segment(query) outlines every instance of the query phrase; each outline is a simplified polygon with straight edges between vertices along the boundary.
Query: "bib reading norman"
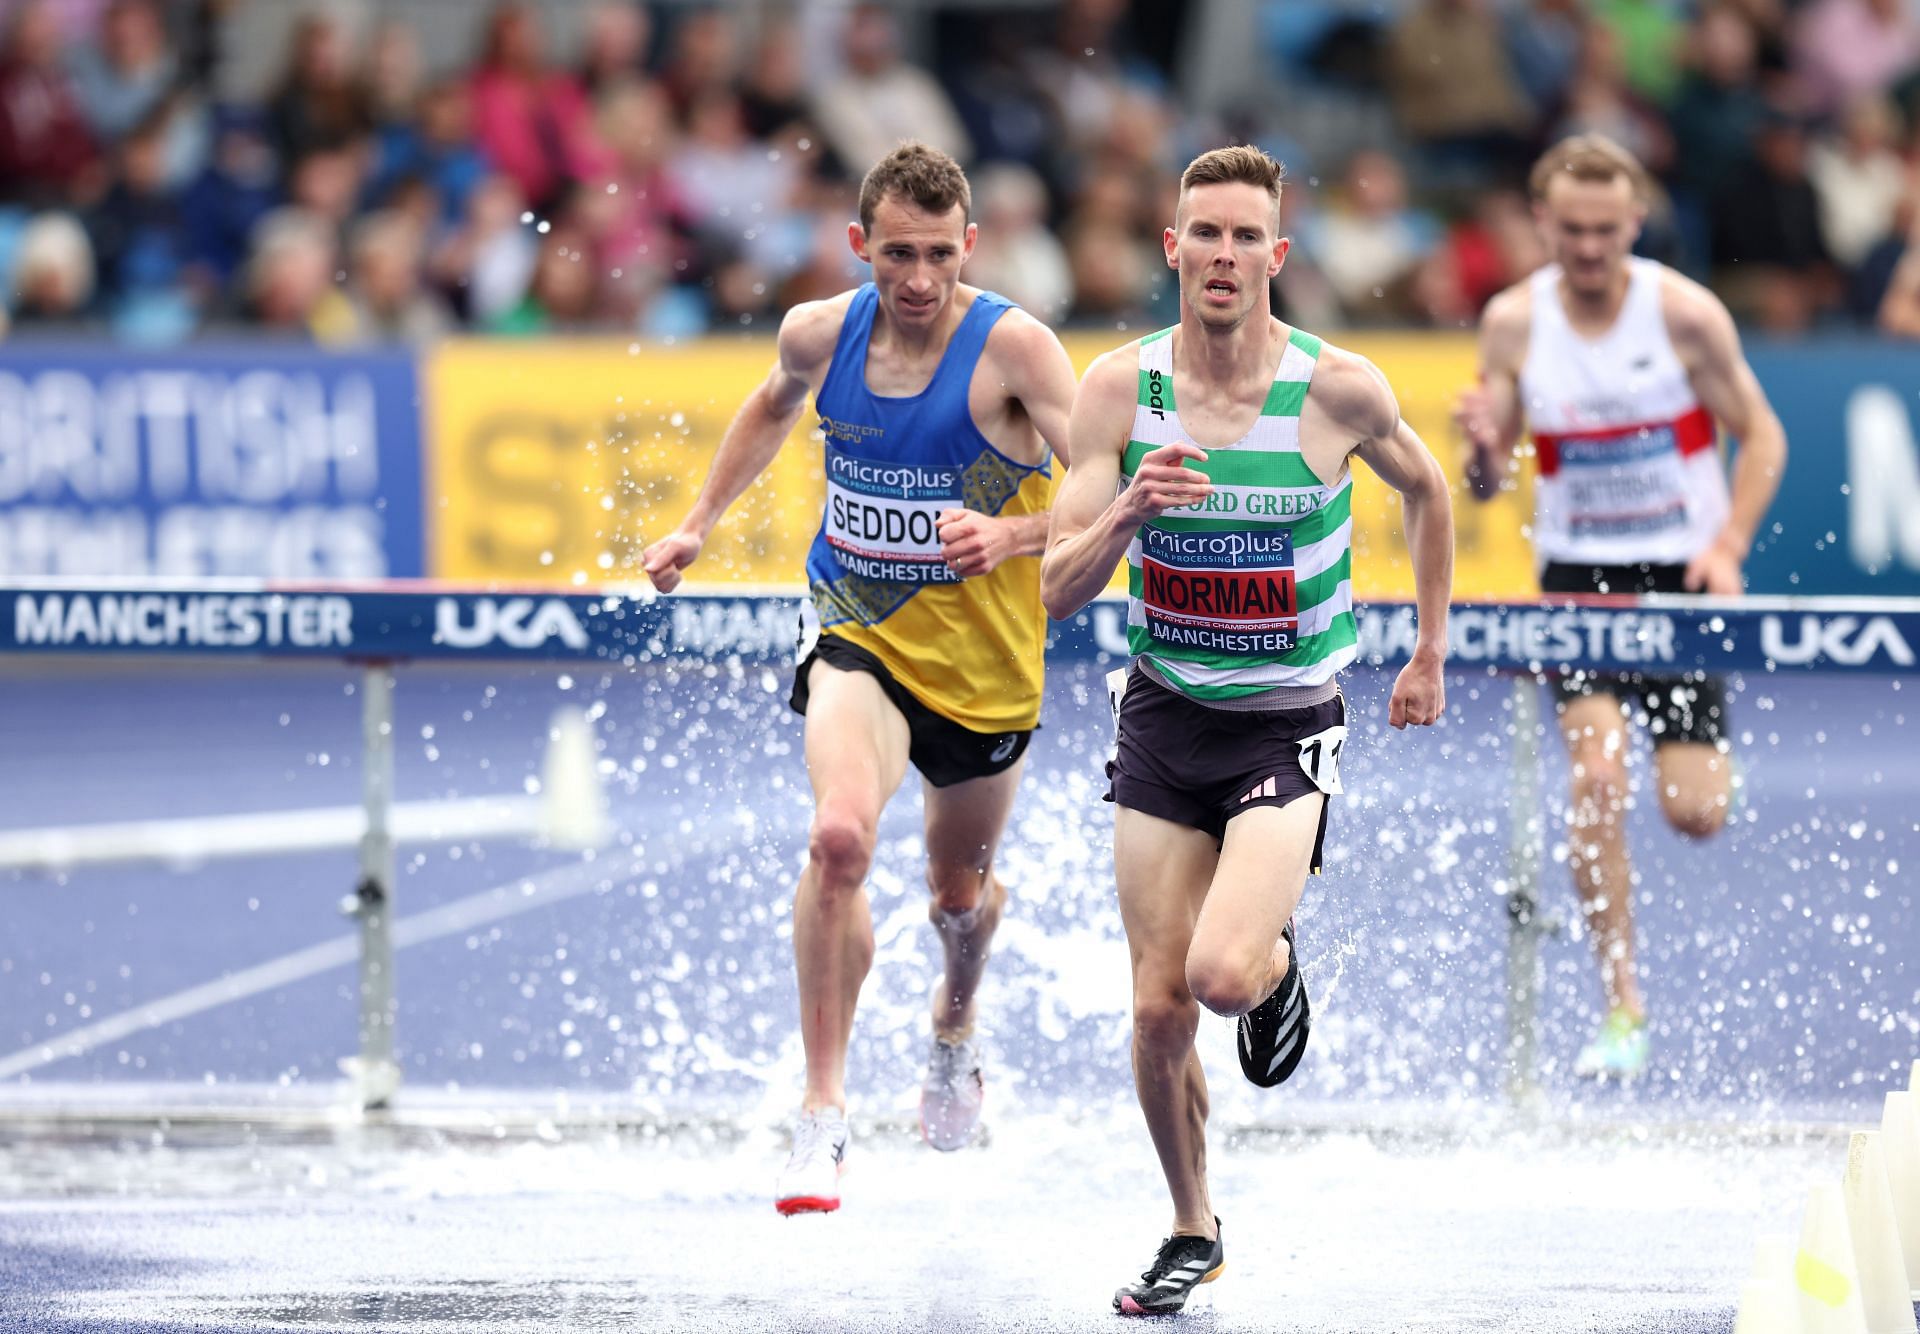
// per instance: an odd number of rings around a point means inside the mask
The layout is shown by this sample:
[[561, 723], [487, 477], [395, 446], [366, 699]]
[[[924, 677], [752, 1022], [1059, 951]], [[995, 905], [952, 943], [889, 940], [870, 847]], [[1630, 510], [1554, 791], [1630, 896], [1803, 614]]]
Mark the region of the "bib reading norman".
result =
[[[1201, 504], [1168, 511], [1142, 528], [1129, 548], [1129, 649], [1174, 687], [1199, 700], [1231, 700], [1282, 687], [1322, 686], [1355, 658], [1357, 640], [1351, 593], [1350, 475], [1344, 465], [1335, 486], [1324, 484], [1306, 464], [1299, 447], [1299, 419], [1321, 346], [1319, 338], [1294, 330], [1261, 413], [1247, 436], [1186, 465], [1211, 479], [1214, 490]], [[1144, 454], [1187, 437], [1179, 424], [1172, 372], [1170, 328], [1141, 340], [1140, 389], [1133, 430], [1123, 461], [1124, 482], [1130, 482]]]

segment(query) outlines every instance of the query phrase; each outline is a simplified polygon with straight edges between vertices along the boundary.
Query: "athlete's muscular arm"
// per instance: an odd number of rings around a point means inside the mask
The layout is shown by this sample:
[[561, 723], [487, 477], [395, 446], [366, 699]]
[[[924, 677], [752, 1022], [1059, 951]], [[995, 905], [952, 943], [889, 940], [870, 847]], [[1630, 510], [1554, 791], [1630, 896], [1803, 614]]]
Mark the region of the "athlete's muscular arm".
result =
[[1489, 304], [1483, 316], [1478, 342], [1480, 383], [1462, 392], [1455, 407], [1455, 419], [1469, 442], [1470, 452], [1465, 471], [1474, 497], [1488, 501], [1499, 492], [1509, 472], [1515, 446], [1523, 430], [1523, 415], [1518, 376], [1524, 363], [1531, 318], [1529, 290], [1524, 283], [1500, 293]]
[[1041, 575], [1041, 597], [1050, 617], [1062, 620], [1076, 613], [1101, 592], [1141, 525], [1169, 509], [1197, 503], [1211, 492], [1211, 483], [1202, 475], [1185, 470], [1185, 459], [1205, 460], [1205, 452], [1187, 442], [1166, 445], [1147, 454], [1131, 483], [1116, 495], [1138, 398], [1138, 344], [1130, 344], [1100, 357], [1089, 370], [1074, 398], [1069, 430], [1073, 463], [1056, 494]]
[[1389, 724], [1395, 728], [1436, 723], [1445, 710], [1444, 669], [1454, 547], [1451, 502], [1446, 476], [1421, 440], [1400, 416], [1394, 395], [1380, 372], [1363, 358], [1333, 349], [1323, 353], [1310, 393], [1322, 395], [1328, 417], [1358, 444], [1353, 449], [1382, 479], [1401, 493], [1408, 546], [1414, 565], [1417, 612], [1417, 637], [1413, 655], [1396, 679], [1389, 707]]
[[697, 558], [708, 535], [731, 504], [765, 471], [798, 421], [814, 377], [831, 356], [847, 304], [844, 298], [795, 306], [784, 319], [778, 336], [778, 357], [766, 380], [749, 395], [728, 427], [716, 451], [713, 466], [690, 512], [673, 532], [649, 545], [643, 552], [643, 568], [658, 590], [669, 593], [680, 584], [684, 572]]
[[[1064, 466], [1068, 460], [1068, 424], [1076, 382], [1070, 359], [1052, 331], [1028, 314], [1017, 309], [1006, 312], [995, 326], [985, 350], [1007, 398], [1038, 432], [1042, 440]], [[1046, 513], [995, 517], [964, 509], [944, 510], [937, 519], [943, 557], [956, 572], [967, 577], [987, 574], [1009, 557], [1041, 555], [1045, 550], [1049, 519]]]
[[1663, 289], [1663, 307], [1672, 341], [1698, 400], [1740, 445], [1732, 476], [1730, 516], [1713, 543], [1690, 562], [1683, 580], [1688, 589], [1731, 597], [1743, 592], [1742, 564], [1780, 484], [1786, 462], [1787, 444], [1782, 426], [1744, 356], [1732, 318], [1717, 297], [1690, 281], [1674, 274]]

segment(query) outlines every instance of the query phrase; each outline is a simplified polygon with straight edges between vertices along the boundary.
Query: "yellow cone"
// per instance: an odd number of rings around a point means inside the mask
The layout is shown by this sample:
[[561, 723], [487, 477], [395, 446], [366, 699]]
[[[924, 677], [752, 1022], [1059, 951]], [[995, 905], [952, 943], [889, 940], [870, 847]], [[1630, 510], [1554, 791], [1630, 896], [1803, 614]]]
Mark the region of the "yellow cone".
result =
[[1794, 1268], [1803, 1334], [1868, 1334], [1842, 1189], [1837, 1181], [1816, 1184], [1810, 1191]]
[[1852, 1134], [1843, 1191], [1869, 1334], [1917, 1334], [1901, 1237], [1894, 1215], [1892, 1191], [1887, 1178], [1880, 1132], [1866, 1131]]
[[1881, 1126], [1881, 1145], [1910, 1286], [1920, 1283], [1920, 1125], [1915, 1116], [1916, 1097], [1909, 1091], [1895, 1091], [1886, 1095]]
[[1742, 1286], [1734, 1334], [1803, 1334], [1799, 1313], [1799, 1301], [1794, 1271], [1795, 1246], [1791, 1237], [1783, 1232], [1761, 1235], [1757, 1241], [1752, 1271]]

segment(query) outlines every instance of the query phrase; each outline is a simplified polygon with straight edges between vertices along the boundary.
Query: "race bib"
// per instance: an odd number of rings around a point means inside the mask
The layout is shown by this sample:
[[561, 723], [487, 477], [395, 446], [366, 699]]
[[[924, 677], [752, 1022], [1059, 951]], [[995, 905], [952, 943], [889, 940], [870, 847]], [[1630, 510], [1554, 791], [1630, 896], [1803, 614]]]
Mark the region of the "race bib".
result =
[[936, 518], [943, 511], [963, 507], [959, 469], [918, 464], [886, 463], [858, 458], [828, 447], [825, 537], [841, 567], [860, 578], [891, 583], [958, 583], [961, 576], [945, 565]]
[[1158, 643], [1224, 654], [1271, 657], [1291, 652], [1297, 644], [1299, 624], [1292, 530], [1283, 526], [1222, 532], [1172, 532], [1149, 526], [1141, 531], [1141, 596], [1148, 633]]
[[1567, 532], [1577, 538], [1637, 537], [1686, 527], [1688, 493], [1682, 458], [1671, 427], [1661, 426], [1630, 436], [1599, 439], [1566, 438], [1558, 443], [1559, 473], [1563, 490]]
[[1346, 725], [1338, 724], [1323, 731], [1298, 740], [1301, 766], [1316, 787], [1329, 796], [1343, 793], [1339, 770], [1340, 759], [1348, 733]]

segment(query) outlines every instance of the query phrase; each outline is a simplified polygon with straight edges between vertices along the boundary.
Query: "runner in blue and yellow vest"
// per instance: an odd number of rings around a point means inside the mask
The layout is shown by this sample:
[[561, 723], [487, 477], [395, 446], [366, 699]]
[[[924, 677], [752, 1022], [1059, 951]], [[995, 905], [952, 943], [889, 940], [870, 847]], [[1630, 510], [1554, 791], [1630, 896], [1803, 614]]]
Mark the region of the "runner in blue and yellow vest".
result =
[[806, 717], [805, 753], [816, 802], [807, 862], [795, 899], [794, 936], [807, 1081], [790, 1156], [777, 1184], [775, 1206], [786, 1215], [839, 1208], [838, 1176], [847, 1150], [844, 1075], [855, 1005], [875, 948], [864, 888], [882, 808], [913, 764], [924, 778], [930, 912], [947, 964], [933, 999], [933, 1041], [921, 1102], [922, 1134], [937, 1149], [955, 1149], [973, 1140], [985, 1091], [979, 1045], [973, 1034], [974, 997], [1007, 894], [991, 869], [1040, 707], [1045, 620], [1038, 593], [1052, 455], [1063, 458], [1074, 383], [1072, 365], [1052, 332], [1004, 299], [958, 281], [975, 239], [968, 183], [953, 159], [921, 144], [905, 144], [868, 173], [848, 236], [855, 255], [873, 266], [873, 281], [853, 292], [793, 308], [780, 327], [777, 365], [731, 423], [693, 510], [676, 531], [647, 548], [643, 566], [661, 592], [675, 587], [725, 510], [767, 468], [813, 393], [824, 439], [827, 505], [807, 561], [810, 613], [791, 703]]
[[1418, 597], [1418, 643], [1389, 700], [1390, 725], [1431, 724], [1441, 716], [1453, 525], [1444, 474], [1402, 419], [1388, 384], [1371, 365], [1271, 316], [1270, 286], [1290, 247], [1279, 233], [1280, 166], [1256, 147], [1206, 152], [1188, 166], [1164, 251], [1181, 287], [1181, 322], [1098, 359], [1077, 394], [1071, 430], [1073, 465], [1057, 499], [1042, 576], [1043, 598], [1053, 617], [1073, 615], [1103, 588], [1120, 559], [1128, 561], [1130, 670], [1109, 677], [1118, 733], [1110, 775], [1118, 897], [1133, 960], [1135, 1085], [1174, 1205], [1171, 1233], [1145, 1271], [1115, 1291], [1112, 1308], [1125, 1316], [1171, 1313], [1224, 1269], [1224, 1249], [1205, 1174], [1206, 1085], [1193, 1051], [1200, 1006], [1238, 1019], [1242, 1073], [1264, 1088], [1286, 1081], [1306, 1051], [1311, 1008], [1294, 948], [1293, 914], [1320, 859], [1329, 797], [1342, 791], [1338, 768], [1348, 729], [1336, 674], [1356, 656], [1351, 577], [1350, 458], [1357, 454], [1402, 495]]

